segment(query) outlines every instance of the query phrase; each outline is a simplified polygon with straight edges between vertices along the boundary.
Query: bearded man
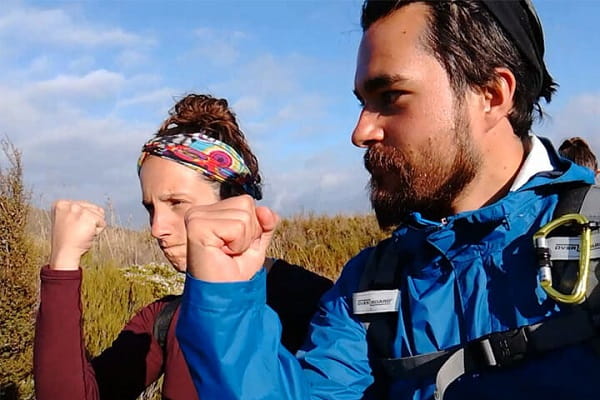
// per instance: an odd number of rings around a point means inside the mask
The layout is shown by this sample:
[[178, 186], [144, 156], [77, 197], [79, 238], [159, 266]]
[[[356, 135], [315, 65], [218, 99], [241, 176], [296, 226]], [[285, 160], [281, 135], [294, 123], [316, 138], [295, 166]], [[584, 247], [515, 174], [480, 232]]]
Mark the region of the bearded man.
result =
[[550, 297], [538, 282], [533, 234], [552, 219], [560, 195], [568, 186], [594, 183], [590, 172], [559, 157], [548, 141], [530, 134], [533, 118], [541, 114], [540, 99], [550, 100], [557, 87], [543, 61], [544, 45], [540, 22], [530, 1], [384, 1], [366, 0], [362, 16], [363, 37], [359, 47], [354, 92], [363, 107], [351, 139], [355, 145], [365, 148], [365, 165], [370, 174], [371, 201], [381, 227], [394, 228], [393, 235], [375, 248], [366, 249], [348, 262], [334, 288], [324, 296], [303, 349], [294, 357], [279, 344], [280, 330], [276, 314], [265, 306], [265, 272], [260, 265], [276, 223], [277, 215], [245, 198], [228, 199], [215, 206], [193, 208], [187, 215], [188, 247], [188, 276], [177, 334], [201, 397], [227, 399], [446, 399], [591, 399], [599, 396], [593, 382], [600, 374], [600, 357], [592, 350], [597, 328], [571, 308]]

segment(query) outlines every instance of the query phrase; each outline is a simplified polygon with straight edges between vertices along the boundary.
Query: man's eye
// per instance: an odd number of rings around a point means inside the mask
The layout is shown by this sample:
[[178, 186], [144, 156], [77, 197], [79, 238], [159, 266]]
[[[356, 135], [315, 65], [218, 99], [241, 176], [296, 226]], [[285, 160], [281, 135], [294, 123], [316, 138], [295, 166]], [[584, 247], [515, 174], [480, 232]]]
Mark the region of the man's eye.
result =
[[382, 103], [385, 104], [392, 104], [396, 102], [402, 95], [404, 93], [401, 91], [396, 90], [392, 91], [386, 91], [381, 94]]
[[171, 199], [170, 202], [171, 206], [175, 206], [185, 203], [181, 200], [175, 199]]

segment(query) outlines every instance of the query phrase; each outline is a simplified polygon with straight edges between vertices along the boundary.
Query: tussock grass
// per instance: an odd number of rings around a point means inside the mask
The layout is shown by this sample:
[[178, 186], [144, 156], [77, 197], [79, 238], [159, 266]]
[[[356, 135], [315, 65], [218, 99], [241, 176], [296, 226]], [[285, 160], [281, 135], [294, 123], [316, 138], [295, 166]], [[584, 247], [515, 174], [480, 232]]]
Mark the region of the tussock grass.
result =
[[282, 220], [273, 239], [269, 252], [270, 256], [284, 259], [291, 263], [298, 264], [310, 270], [333, 279], [337, 278], [344, 264], [361, 250], [376, 243], [387, 235], [380, 230], [374, 217], [370, 215], [344, 216], [335, 216], [299, 215], [294, 217]]
[[132, 316], [132, 315], [151, 302], [168, 294], [181, 293], [184, 278], [182, 274], [178, 274], [171, 266], [163, 264], [150, 264], [146, 266], [140, 266], [120, 267], [111, 262], [107, 262], [103, 265], [96, 265], [85, 269], [82, 290], [82, 302], [84, 306], [84, 340], [89, 354], [95, 356], [110, 345]]

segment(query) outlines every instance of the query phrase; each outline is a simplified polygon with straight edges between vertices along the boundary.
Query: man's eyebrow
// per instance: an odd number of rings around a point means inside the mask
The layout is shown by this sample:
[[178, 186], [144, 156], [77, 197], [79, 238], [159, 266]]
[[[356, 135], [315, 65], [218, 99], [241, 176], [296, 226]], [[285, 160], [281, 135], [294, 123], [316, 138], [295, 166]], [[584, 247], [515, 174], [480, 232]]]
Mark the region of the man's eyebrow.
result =
[[[400, 75], [393, 75], [383, 74], [371, 78], [367, 80], [363, 83], [362, 88], [365, 93], [371, 93], [384, 88], [391, 86], [396, 83], [405, 81], [409, 80], [405, 77]], [[353, 90], [355, 94], [359, 99], [358, 89]]]

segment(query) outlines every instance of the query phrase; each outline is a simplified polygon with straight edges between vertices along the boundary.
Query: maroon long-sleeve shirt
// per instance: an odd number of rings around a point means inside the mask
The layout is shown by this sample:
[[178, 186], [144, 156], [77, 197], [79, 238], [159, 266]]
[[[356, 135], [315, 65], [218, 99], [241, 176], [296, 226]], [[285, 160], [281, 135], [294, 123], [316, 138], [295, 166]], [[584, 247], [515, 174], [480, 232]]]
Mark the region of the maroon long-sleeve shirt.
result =
[[[105, 399], [118, 400], [135, 398], [164, 372], [164, 378], [162, 390], [163, 399], [176, 400], [189, 400], [198, 399], [186, 364], [175, 335], [175, 328], [179, 310], [175, 312], [166, 337], [166, 352], [162, 349], [152, 334], [156, 317], [167, 302], [161, 299], [143, 308], [129, 321], [110, 347], [91, 361], [86, 357], [82, 334], [81, 271], [57, 271], [44, 267], [41, 272], [41, 302], [37, 318], [34, 354], [34, 371], [37, 400], [83, 399], [88, 400]], [[333, 285], [329, 280], [296, 266], [278, 260], [270, 270], [267, 280], [267, 303], [279, 314], [283, 327], [282, 342], [290, 351], [295, 352], [301, 344], [306, 334], [311, 316], [317, 310], [319, 297]]]

